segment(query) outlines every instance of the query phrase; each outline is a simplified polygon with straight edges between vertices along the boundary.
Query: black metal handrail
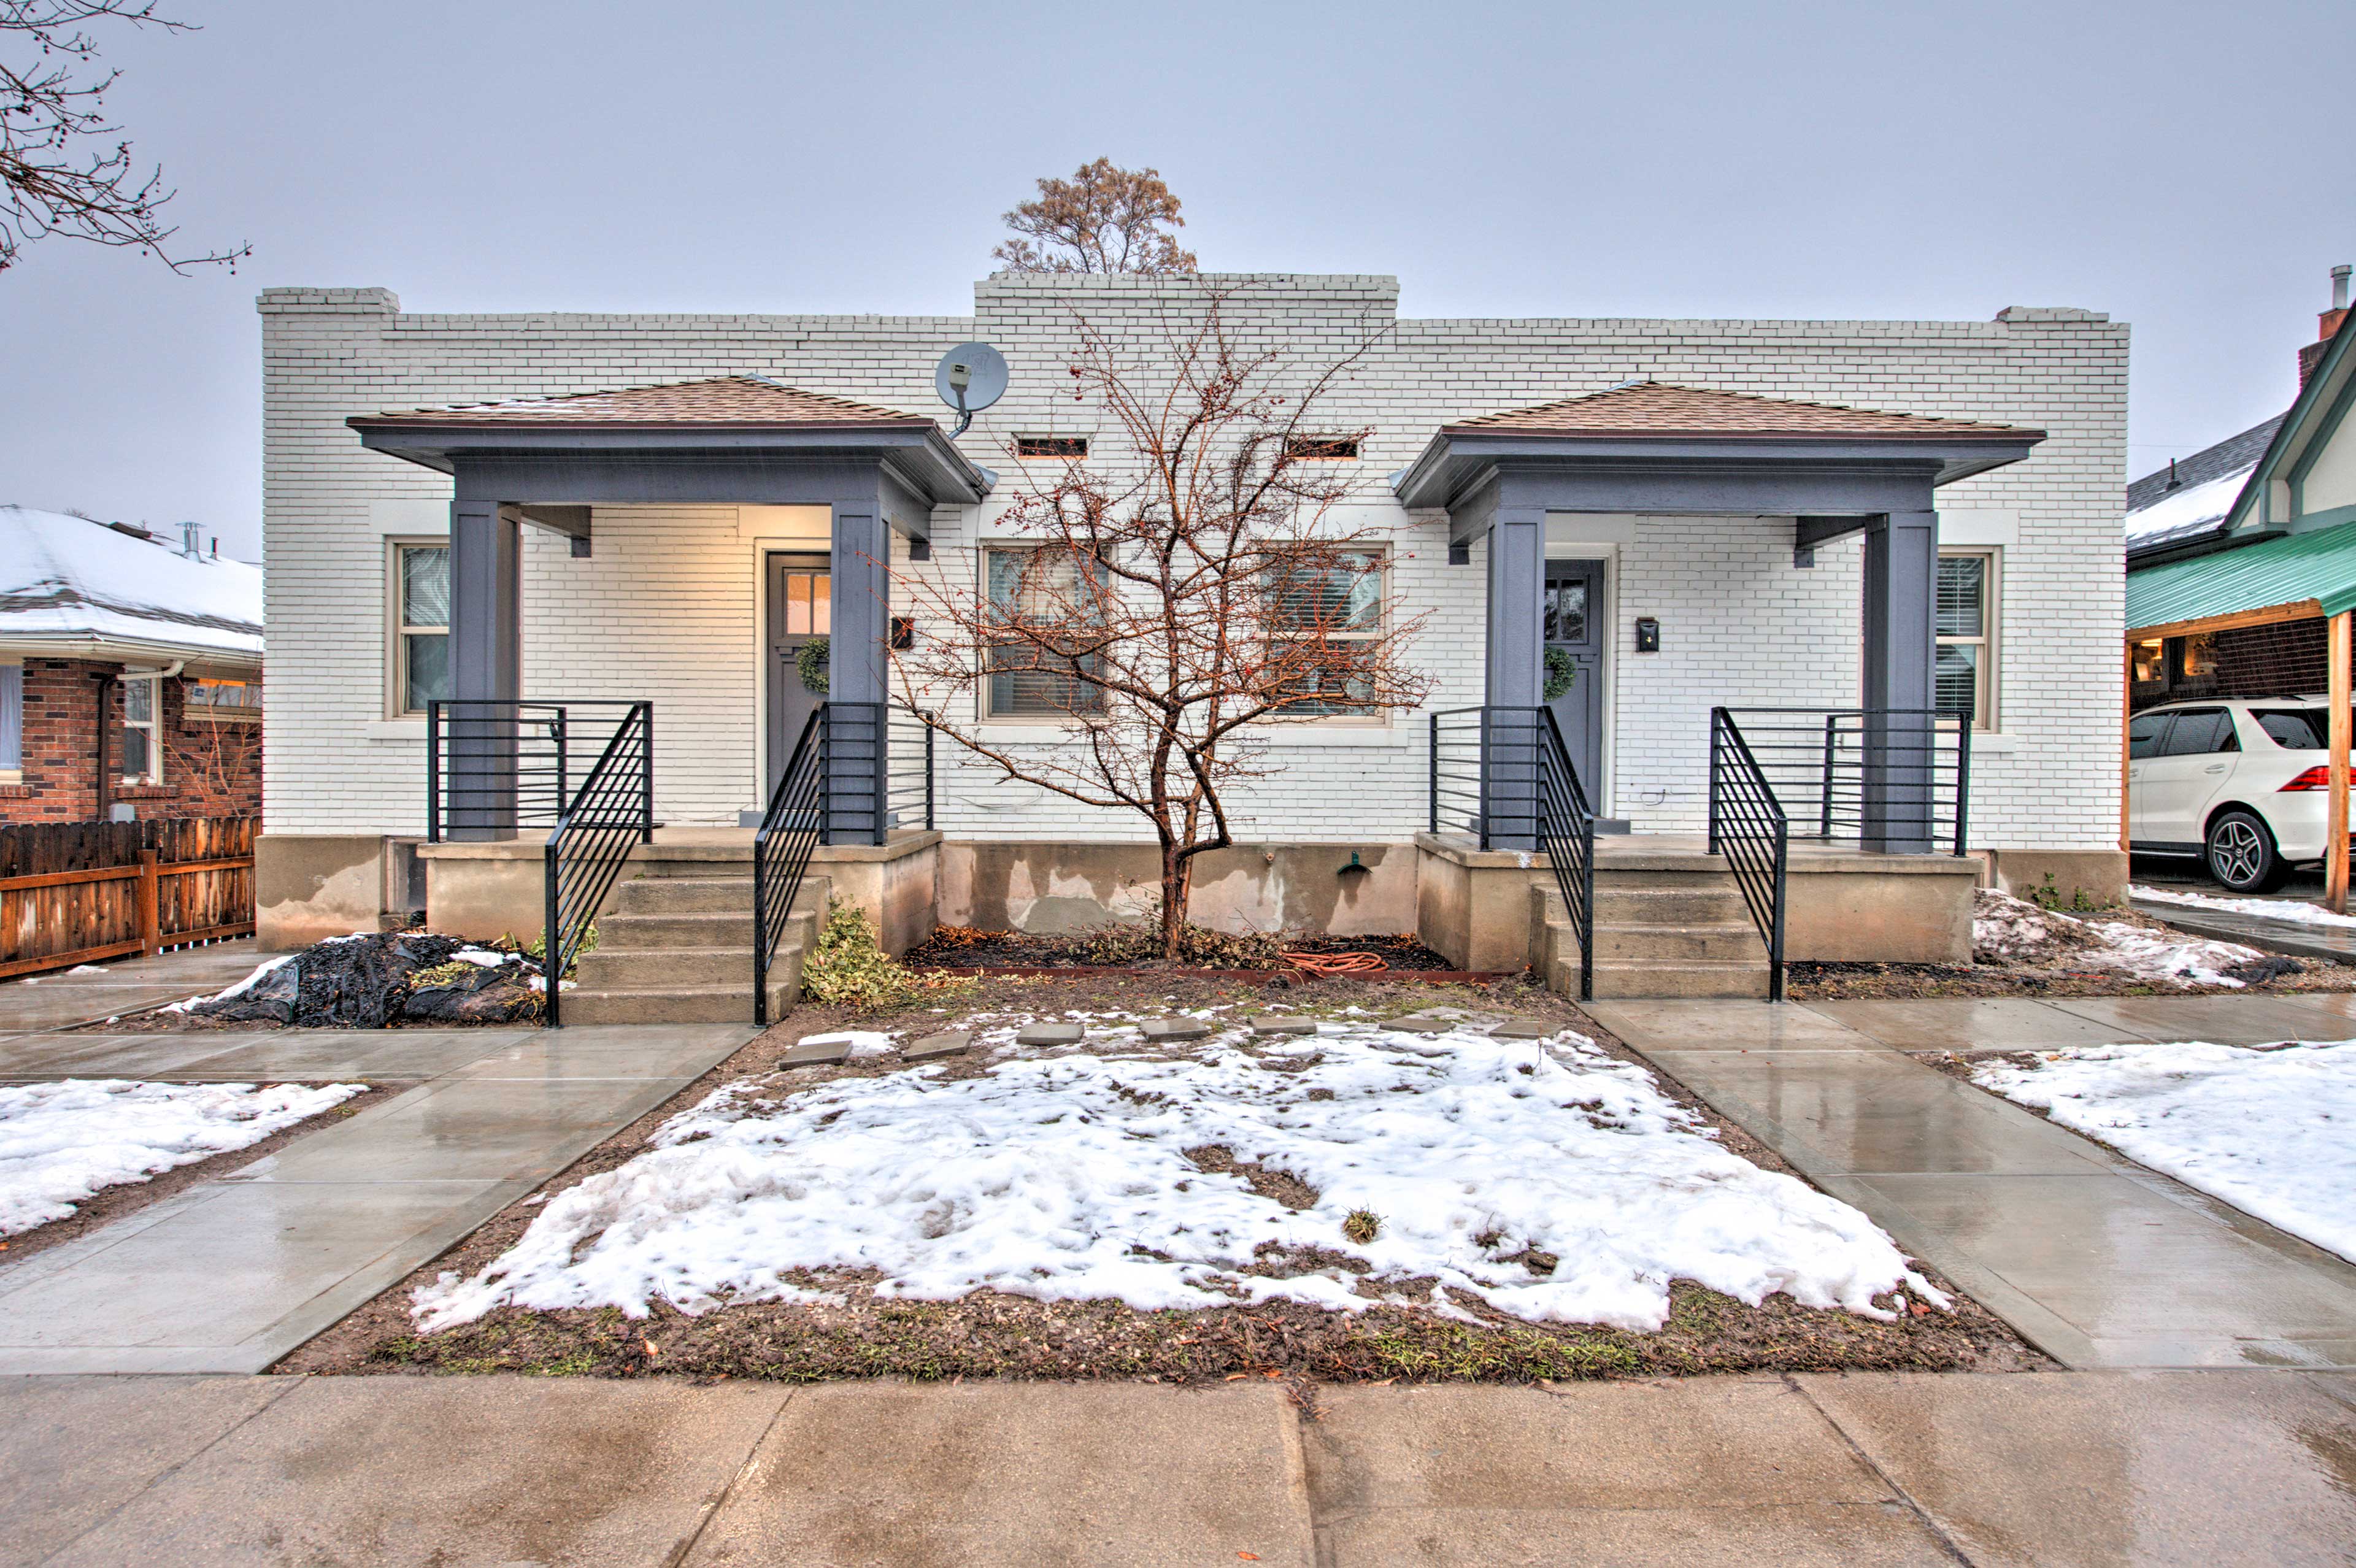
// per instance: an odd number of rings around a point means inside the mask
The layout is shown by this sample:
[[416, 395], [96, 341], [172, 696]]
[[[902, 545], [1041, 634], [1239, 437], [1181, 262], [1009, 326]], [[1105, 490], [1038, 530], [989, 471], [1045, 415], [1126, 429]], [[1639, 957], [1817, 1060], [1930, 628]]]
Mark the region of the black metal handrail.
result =
[[888, 720], [886, 803], [887, 828], [907, 828], [920, 821], [925, 830], [935, 828], [935, 726], [931, 715], [904, 704], [893, 704]]
[[573, 786], [638, 704], [626, 699], [434, 699], [427, 703], [427, 838], [437, 843], [472, 829], [487, 837], [555, 825], [571, 799]]
[[775, 949], [787, 922], [816, 848], [827, 837], [830, 713], [839, 705], [824, 702], [810, 715], [770, 798], [756, 833], [754, 847], [755, 934], [754, 953], [755, 1022], [765, 1028], [769, 1022], [768, 975]]
[[1462, 833], [1475, 839], [1480, 848], [1489, 850], [1501, 837], [1534, 837], [1537, 798], [1532, 785], [1540, 734], [1533, 709], [1473, 706], [1430, 712], [1429, 720], [1429, 830]]
[[549, 1027], [561, 1027], [562, 980], [581, 951], [603, 901], [634, 848], [653, 838], [651, 702], [634, 702], [561, 815], [544, 847], [544, 909], [542, 975], [545, 987], [545, 1019]]
[[1542, 743], [1539, 748], [1538, 840], [1547, 858], [1574, 926], [1580, 948], [1579, 1000], [1590, 1000], [1593, 995], [1594, 852], [1596, 816], [1550, 708], [1534, 710], [1543, 716]]
[[1969, 713], [1936, 709], [1746, 708], [1727, 710], [1792, 823], [1798, 837], [1855, 841], [1875, 848], [1965, 855], [1968, 847], [1972, 726]]
[[1723, 707], [1711, 709], [1708, 835], [1708, 853], [1725, 857], [1747, 907], [1769, 950], [1771, 1002], [1784, 999], [1784, 938], [1789, 819], [1765, 771], [1761, 766], [1733, 713]]

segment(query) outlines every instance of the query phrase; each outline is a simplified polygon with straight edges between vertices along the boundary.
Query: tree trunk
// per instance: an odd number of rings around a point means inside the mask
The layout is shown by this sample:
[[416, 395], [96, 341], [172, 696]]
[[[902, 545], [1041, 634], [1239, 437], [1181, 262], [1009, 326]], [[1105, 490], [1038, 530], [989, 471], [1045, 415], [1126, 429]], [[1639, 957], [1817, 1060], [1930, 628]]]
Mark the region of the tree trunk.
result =
[[1192, 861], [1181, 858], [1179, 845], [1166, 840], [1162, 847], [1161, 934], [1163, 958], [1173, 963], [1180, 959], [1182, 936], [1186, 922]]

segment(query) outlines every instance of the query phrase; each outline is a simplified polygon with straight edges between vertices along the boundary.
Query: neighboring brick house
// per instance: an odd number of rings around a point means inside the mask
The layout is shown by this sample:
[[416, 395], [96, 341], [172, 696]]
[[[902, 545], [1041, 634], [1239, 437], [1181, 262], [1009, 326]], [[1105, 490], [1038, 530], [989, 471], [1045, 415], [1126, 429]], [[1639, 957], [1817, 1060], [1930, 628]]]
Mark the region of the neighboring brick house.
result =
[[[682, 444], [693, 427], [649, 388], [740, 378], [708, 421], [746, 431], [712, 447], [822, 439], [760, 401], [792, 389], [863, 404], [884, 422], [823, 440], [904, 440], [935, 481], [887, 481], [880, 518], [764, 484], [721, 495], [549, 489], [474, 515], [514, 608], [473, 647], [513, 651], [507, 695], [653, 701], [656, 813], [670, 830], [734, 828], [762, 807], [778, 759], [767, 732], [779, 669], [766, 625], [778, 561], [831, 560], [835, 638], [878, 597], [875, 552], [895, 570], [971, 575], [1003, 535], [1019, 437], [1094, 442], [1087, 462], [1119, 464], [1115, 422], [1070, 391], [1078, 324], [1148, 343], [1164, 315], [1221, 291], [1251, 346], [1304, 366], [1368, 344], [1327, 404], [1333, 426], [1370, 431], [1350, 463], [1354, 517], [1385, 534], [1391, 601], [1425, 619], [1434, 709], [1537, 701], [1539, 613], [1583, 592], [1594, 699], [1580, 767], [1599, 813], [1639, 835], [1696, 833], [1705, 825], [1713, 705], [1853, 707], [1895, 673], [1909, 702], [1968, 701], [1975, 710], [1970, 835], [2006, 880], [2120, 887], [2117, 771], [2083, 741], [2116, 725], [2128, 330], [2091, 310], [2013, 307], [1980, 322], [1404, 318], [1392, 277], [1267, 274], [1167, 280], [999, 274], [978, 283], [970, 315], [413, 315], [382, 289], [275, 288], [263, 293], [266, 539], [274, 675], [262, 878], [264, 932], [327, 933], [375, 914], [384, 847], [424, 828], [425, 699], [470, 690], [449, 683], [470, 645], [451, 621], [453, 514], [466, 523], [466, 453], [492, 451], [499, 421], [540, 423], [513, 448], [567, 442], [570, 417]], [[1238, 837], [1263, 844], [1410, 845], [1430, 822], [1428, 727], [1421, 712], [1384, 724], [1288, 725], [1267, 737], [1277, 772], [1235, 795]], [[947, 839], [1002, 848], [941, 871], [945, 911], [968, 876], [1012, 878], [1043, 903], [1102, 897], [1090, 871], [1059, 869], [1058, 846], [1137, 838], [1137, 818], [1076, 807], [943, 752], [934, 816]], [[1680, 464], [1677, 494], [1536, 489], [1512, 517], [1475, 496], [1483, 451], [1590, 477], [1615, 443]], [[1817, 476], [1896, 464], [1902, 447], [1921, 485], [1914, 500], [1826, 502], [1826, 489], [1776, 484], [1709, 501], [1697, 476], [1730, 452]], [[933, 381], [943, 351], [971, 339], [995, 345], [1013, 369], [1011, 388], [952, 445]], [[530, 401], [607, 391], [570, 410]], [[843, 530], [873, 525], [873, 552]], [[377, 416], [427, 408], [406, 427]]]
[[260, 570], [123, 526], [12, 506], [0, 507], [0, 824], [252, 815], [261, 811], [262, 588]]

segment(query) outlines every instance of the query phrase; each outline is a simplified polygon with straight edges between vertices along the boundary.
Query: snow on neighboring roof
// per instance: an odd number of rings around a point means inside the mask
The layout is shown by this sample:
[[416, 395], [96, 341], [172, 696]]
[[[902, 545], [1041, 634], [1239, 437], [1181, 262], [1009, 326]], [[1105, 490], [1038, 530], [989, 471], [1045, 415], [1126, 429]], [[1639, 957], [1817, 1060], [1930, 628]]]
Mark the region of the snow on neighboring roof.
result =
[[2131, 483], [2127, 488], [2125, 535], [2130, 548], [2144, 549], [2201, 534], [2224, 520], [2250, 474], [2265, 453], [2286, 416], [2277, 416]]
[[0, 641], [113, 643], [258, 660], [263, 648], [262, 571], [256, 566], [221, 559], [190, 560], [166, 546], [141, 539], [85, 518], [16, 506], [0, 506]]

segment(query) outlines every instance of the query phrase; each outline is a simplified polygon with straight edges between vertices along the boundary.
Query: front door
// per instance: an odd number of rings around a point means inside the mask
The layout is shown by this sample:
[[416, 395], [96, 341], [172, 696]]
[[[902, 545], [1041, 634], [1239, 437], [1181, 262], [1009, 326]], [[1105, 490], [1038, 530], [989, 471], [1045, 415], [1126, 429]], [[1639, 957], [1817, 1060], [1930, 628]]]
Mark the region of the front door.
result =
[[812, 688], [803, 670], [803, 651], [814, 640], [830, 635], [830, 580], [828, 556], [774, 554], [767, 557], [766, 603], [766, 762], [764, 803], [776, 787], [809, 719], [825, 698], [825, 692]]
[[1603, 562], [1594, 560], [1551, 560], [1547, 562], [1547, 584], [1543, 608], [1545, 659], [1541, 691], [1557, 691], [1567, 673], [1570, 685], [1548, 699], [1573, 764], [1591, 805], [1600, 812], [1603, 809], [1601, 788], [1603, 628], [1601, 624]]

